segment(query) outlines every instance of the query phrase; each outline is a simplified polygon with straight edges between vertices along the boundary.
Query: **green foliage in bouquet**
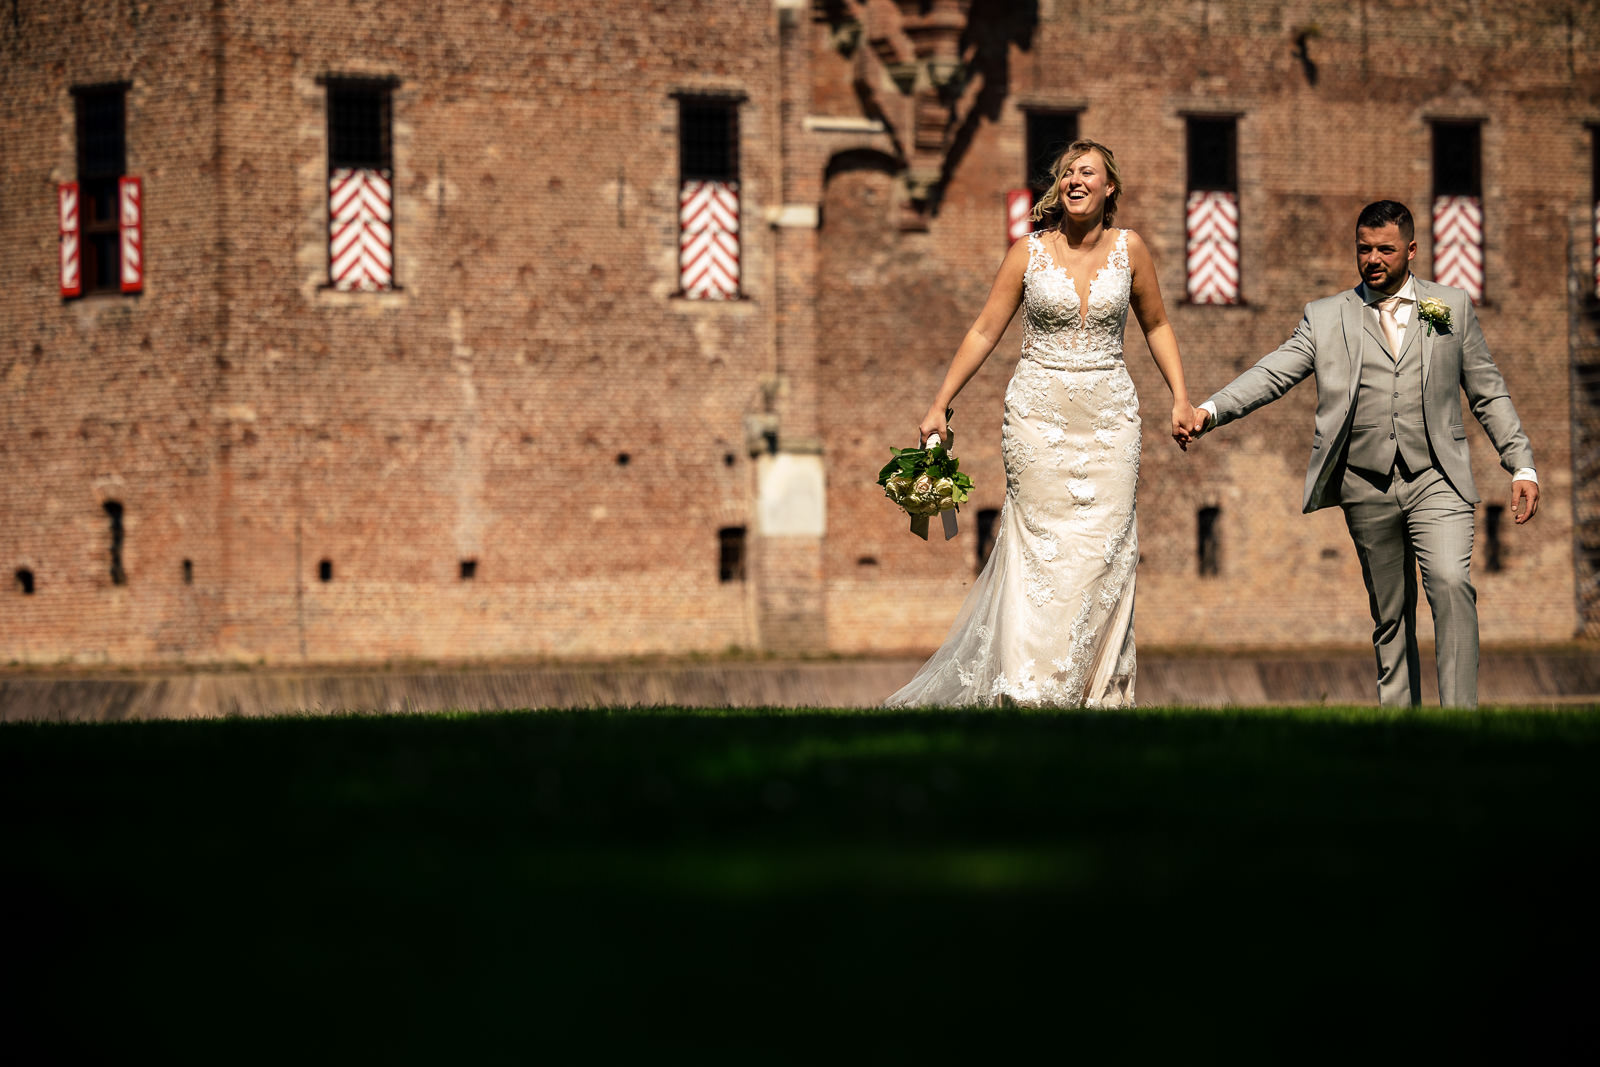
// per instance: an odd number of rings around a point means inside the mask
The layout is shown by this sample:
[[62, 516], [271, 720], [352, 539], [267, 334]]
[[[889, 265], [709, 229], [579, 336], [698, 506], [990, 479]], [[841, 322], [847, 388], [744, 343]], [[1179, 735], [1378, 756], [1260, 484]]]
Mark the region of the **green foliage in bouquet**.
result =
[[910, 515], [930, 515], [956, 509], [969, 498], [973, 485], [970, 476], [959, 471], [959, 461], [941, 443], [932, 448], [891, 449], [894, 458], [880, 470], [876, 483], [885, 488], [885, 494]]

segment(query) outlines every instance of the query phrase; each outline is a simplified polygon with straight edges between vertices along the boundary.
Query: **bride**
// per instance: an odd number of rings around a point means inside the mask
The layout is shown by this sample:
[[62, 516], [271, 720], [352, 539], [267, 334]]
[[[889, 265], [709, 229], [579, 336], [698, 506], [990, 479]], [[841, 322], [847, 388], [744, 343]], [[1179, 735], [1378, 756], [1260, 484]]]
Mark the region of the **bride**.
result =
[[1052, 169], [1052, 186], [1032, 212], [1041, 228], [1009, 249], [983, 309], [963, 340], [919, 430], [919, 443], [936, 434], [948, 441], [945, 410], [990, 354], [1019, 306], [1023, 308], [1022, 356], [1006, 391], [1001, 444], [1008, 485], [991, 556], [962, 606], [942, 647], [885, 706], [957, 705], [1126, 706], [1134, 702], [1135, 655], [1133, 617], [1138, 549], [1134, 501], [1142, 447], [1138, 398], [1123, 361], [1122, 339], [1130, 305], [1173, 398], [1170, 433], [1186, 450], [1195, 416], [1187, 394], [1178, 343], [1165, 312], [1151, 255], [1137, 233], [1110, 228], [1123, 187], [1113, 152], [1096, 142], [1081, 139], [1069, 146]]

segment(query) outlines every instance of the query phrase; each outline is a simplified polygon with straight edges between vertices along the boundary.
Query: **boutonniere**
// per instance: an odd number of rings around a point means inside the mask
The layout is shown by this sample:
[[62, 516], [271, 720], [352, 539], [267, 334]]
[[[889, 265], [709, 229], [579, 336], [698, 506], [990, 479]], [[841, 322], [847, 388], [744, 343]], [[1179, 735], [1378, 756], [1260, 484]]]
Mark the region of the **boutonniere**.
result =
[[1436, 329], [1441, 333], [1448, 332], [1451, 326], [1450, 310], [1444, 302], [1436, 298], [1425, 298], [1418, 302], [1418, 314], [1425, 325], [1430, 336]]

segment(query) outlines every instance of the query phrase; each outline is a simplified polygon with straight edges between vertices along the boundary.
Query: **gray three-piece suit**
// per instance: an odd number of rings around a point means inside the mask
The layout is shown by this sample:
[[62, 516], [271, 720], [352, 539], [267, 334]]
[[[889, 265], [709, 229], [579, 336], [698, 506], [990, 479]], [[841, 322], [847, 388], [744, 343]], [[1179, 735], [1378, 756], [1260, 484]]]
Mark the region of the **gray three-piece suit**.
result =
[[1420, 703], [1419, 668], [1415, 632], [1417, 566], [1434, 616], [1440, 700], [1446, 707], [1477, 705], [1478, 627], [1475, 592], [1469, 573], [1477, 495], [1461, 412], [1462, 389], [1508, 473], [1533, 466], [1532, 449], [1482, 334], [1470, 299], [1463, 290], [1415, 279], [1416, 300], [1439, 299], [1449, 308], [1449, 327], [1429, 329], [1414, 307], [1397, 356], [1390, 352], [1361, 288], [1310, 303], [1294, 335], [1210, 399], [1220, 427], [1276, 399], [1314, 373], [1319, 397], [1304, 496], [1304, 512], [1341, 505], [1361, 562], [1373, 617], [1380, 703], [1391, 705]]

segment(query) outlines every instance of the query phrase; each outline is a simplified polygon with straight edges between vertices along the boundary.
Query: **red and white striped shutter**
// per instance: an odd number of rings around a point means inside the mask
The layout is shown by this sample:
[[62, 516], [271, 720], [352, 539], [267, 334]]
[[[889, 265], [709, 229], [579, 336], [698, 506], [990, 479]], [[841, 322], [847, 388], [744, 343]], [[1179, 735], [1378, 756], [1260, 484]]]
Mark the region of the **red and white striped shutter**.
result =
[[1033, 197], [1030, 189], [1013, 189], [1005, 193], [1007, 221], [1007, 238], [1008, 246], [1029, 234], [1032, 222], [1031, 217]]
[[1434, 281], [1466, 290], [1474, 303], [1482, 302], [1484, 289], [1484, 269], [1482, 215], [1482, 201], [1476, 196], [1438, 196], [1433, 204], [1433, 254]]
[[82, 289], [80, 243], [79, 186], [75, 181], [58, 185], [59, 255], [60, 292], [63, 297], [81, 296]]
[[376, 291], [393, 288], [393, 197], [389, 171], [364, 168], [339, 168], [330, 174], [330, 276], [335, 289]]
[[141, 180], [137, 177], [121, 177], [118, 184], [119, 202], [119, 225], [121, 244], [121, 292], [128, 293], [142, 291], [144, 267], [142, 255], [142, 191]]
[[680, 289], [686, 297], [698, 299], [733, 299], [739, 296], [740, 270], [739, 223], [740, 210], [737, 181], [687, 181], [682, 184], [680, 199]]
[[1594, 206], [1594, 280], [1595, 286], [1594, 293], [1596, 297], [1600, 299], [1600, 200], [1597, 200]]
[[1189, 195], [1186, 208], [1187, 251], [1187, 293], [1191, 302], [1198, 304], [1238, 304], [1240, 300], [1239, 208], [1237, 194], [1229, 191], [1210, 191], [1194, 190]]

